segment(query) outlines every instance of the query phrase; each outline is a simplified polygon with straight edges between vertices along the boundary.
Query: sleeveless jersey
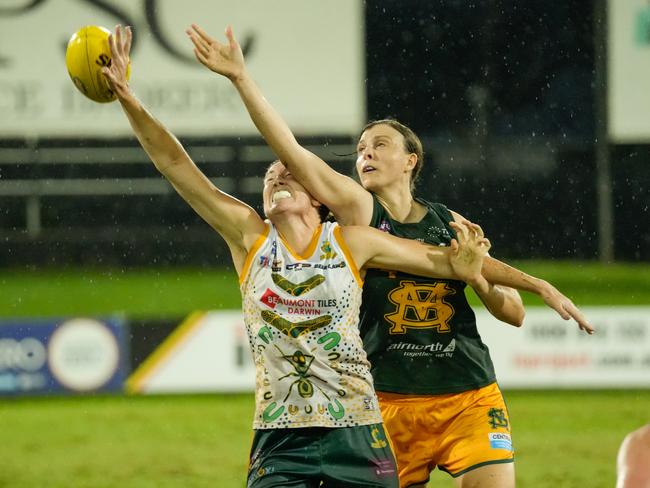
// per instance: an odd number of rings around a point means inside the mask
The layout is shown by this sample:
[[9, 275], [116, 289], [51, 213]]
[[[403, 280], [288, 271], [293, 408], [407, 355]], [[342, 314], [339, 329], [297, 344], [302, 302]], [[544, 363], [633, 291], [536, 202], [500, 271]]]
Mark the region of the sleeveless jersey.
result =
[[[370, 269], [366, 273], [362, 302], [360, 330], [371, 365], [376, 390], [395, 393], [427, 395], [460, 392], [485, 386], [495, 381], [495, 373], [488, 349], [479, 336], [475, 316], [466, 299], [464, 291], [465, 283], [460, 281], [425, 278], [398, 272]], [[454, 219], [445, 205], [417, 200], [427, 208], [426, 216], [418, 223], [401, 223], [393, 220], [373, 195], [374, 205], [371, 226], [400, 237], [419, 240], [435, 245], [447, 246], [456, 232], [447, 224]]]
[[267, 233], [260, 238], [248, 255], [240, 277], [244, 317], [256, 370], [256, 410], [253, 429], [313, 427], [343, 427], [373, 424], [382, 421], [373, 387], [369, 364], [358, 329], [362, 281], [336, 224], [329, 222], [320, 225], [303, 257], [297, 255], [287, 244], [273, 225], [267, 222]]

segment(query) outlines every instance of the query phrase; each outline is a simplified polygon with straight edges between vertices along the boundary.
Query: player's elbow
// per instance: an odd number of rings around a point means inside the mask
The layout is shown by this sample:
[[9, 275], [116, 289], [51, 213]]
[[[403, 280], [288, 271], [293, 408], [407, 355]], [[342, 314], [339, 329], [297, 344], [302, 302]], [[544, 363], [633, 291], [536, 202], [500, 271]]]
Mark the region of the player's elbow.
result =
[[501, 314], [500, 320], [518, 328], [522, 326], [525, 318], [525, 310], [522, 305], [522, 307], [513, 307], [509, 310]]
[[502, 308], [498, 310], [488, 307], [488, 310], [494, 317], [500, 321], [519, 328], [523, 325], [524, 320], [525, 316], [525, 312], [523, 309], [515, 308]]
[[507, 290], [511, 295], [506, 299], [507, 309], [510, 318], [507, 322], [511, 325], [516, 327], [520, 327], [523, 325], [525, 317], [525, 309], [520, 295], [518, 291], [513, 289]]
[[517, 311], [514, 315], [514, 320], [510, 324], [516, 327], [522, 327], [524, 322], [525, 316], [525, 311], [523, 307], [521, 307], [521, 309]]

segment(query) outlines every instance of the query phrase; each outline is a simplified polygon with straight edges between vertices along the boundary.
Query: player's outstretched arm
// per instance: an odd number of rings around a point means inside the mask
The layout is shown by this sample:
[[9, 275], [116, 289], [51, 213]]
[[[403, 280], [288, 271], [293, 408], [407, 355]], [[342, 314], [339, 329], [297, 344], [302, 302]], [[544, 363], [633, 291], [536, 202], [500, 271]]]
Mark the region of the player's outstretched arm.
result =
[[231, 249], [236, 268], [243, 263], [247, 250], [252, 246], [258, 235], [264, 231], [264, 223], [257, 213], [249, 206], [216, 188], [212, 183], [197, 167], [174, 135], [145, 108], [135, 96], [128, 84], [126, 76], [132, 35], [129, 26], [125, 29], [118, 25], [114, 34], [109, 37], [112, 60], [110, 67], [103, 68], [103, 72], [111, 88], [115, 93], [140, 143], [158, 170], [167, 178], [177, 191], [203, 219], [222, 235]]
[[[468, 283], [491, 314], [500, 321], [519, 327], [522, 325], [525, 315], [525, 309], [520, 296], [517, 290], [496, 284], [488, 280], [478, 286]], [[456, 213], [452, 212], [452, 214], [456, 220], [449, 224], [456, 232], [459, 238], [464, 234], [471, 232], [476, 233], [479, 237], [483, 237], [483, 230], [477, 224], [473, 224]], [[452, 266], [457, 261], [452, 260]], [[454, 239], [451, 244], [453, 249], [454, 243]]]
[[563, 319], [568, 320], [573, 319], [578, 325], [579, 329], [591, 334], [594, 332], [594, 328], [589, 322], [584, 315], [573, 303], [569, 298], [564, 295], [551, 284], [544, 280], [534, 277], [491, 257], [487, 257], [483, 263], [482, 273], [489, 282], [536, 294], [542, 298], [545, 304], [557, 312]]
[[[487, 256], [483, 261], [482, 274], [491, 285], [498, 285], [492, 287], [489, 293], [477, 293], [490, 312], [499, 319], [514, 325], [521, 325], [525, 312], [519, 295], [516, 290], [525, 291], [539, 295], [544, 301], [546, 305], [553, 309], [565, 320], [574, 319], [580, 329], [590, 334], [594, 333], [594, 328], [587, 320], [583, 313], [574, 305], [572, 301], [561, 293], [548, 282], [534, 277], [493, 258]], [[452, 215], [457, 223], [467, 222], [467, 219], [452, 211]], [[504, 313], [510, 313], [513, 320], [505, 320], [499, 316]], [[519, 324], [516, 318], [520, 314]]]
[[481, 301], [490, 313], [496, 318], [501, 321], [516, 327], [522, 327], [525, 316], [525, 308], [521, 297], [518, 291], [512, 287], [497, 285], [488, 281], [488, 285], [480, 291], [477, 287], [472, 287]]
[[339, 228], [358, 268], [375, 268], [396, 270], [411, 274], [436, 278], [461, 280], [478, 287], [489, 286], [482, 275], [482, 261], [491, 246], [488, 240], [474, 232], [463, 233], [451, 248], [436, 246], [409, 239], [400, 238], [366, 226], [348, 226]]
[[266, 99], [257, 85], [247, 72], [241, 48], [234, 35], [230, 26], [226, 29], [227, 43], [223, 44], [209, 35], [199, 25], [194, 24], [186, 31], [194, 46], [194, 52], [198, 61], [209, 69], [230, 79], [238, 91], [254, 123], [273, 151], [299, 182], [319, 201], [330, 209], [342, 225], [368, 225], [372, 215], [372, 196], [351, 178], [335, 171], [321, 158], [304, 148], [298, 143], [286, 122]]

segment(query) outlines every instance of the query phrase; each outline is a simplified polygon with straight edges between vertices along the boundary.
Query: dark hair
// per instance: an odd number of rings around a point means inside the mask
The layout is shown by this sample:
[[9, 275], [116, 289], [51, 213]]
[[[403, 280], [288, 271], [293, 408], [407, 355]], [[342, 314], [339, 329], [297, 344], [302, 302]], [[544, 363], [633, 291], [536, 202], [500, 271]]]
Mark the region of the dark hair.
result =
[[413, 169], [411, 175], [411, 189], [413, 189], [421, 170], [424, 159], [424, 153], [422, 144], [418, 136], [408, 127], [394, 119], [382, 119], [369, 122], [362, 130], [359, 137], [366, 131], [371, 128], [378, 125], [386, 125], [398, 131], [404, 138], [404, 148], [407, 154], [414, 153], [417, 158], [416, 164]]
[[322, 204], [318, 207], [318, 211], [321, 223], [329, 221], [333, 222], [336, 220], [335, 219], [329, 208], [325, 205], [321, 203]]

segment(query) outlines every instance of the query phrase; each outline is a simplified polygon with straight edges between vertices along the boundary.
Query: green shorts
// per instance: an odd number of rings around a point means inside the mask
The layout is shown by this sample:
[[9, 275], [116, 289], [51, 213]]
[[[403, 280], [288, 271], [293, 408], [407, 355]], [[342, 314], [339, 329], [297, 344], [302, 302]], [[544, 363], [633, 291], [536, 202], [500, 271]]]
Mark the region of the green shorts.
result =
[[276, 487], [309, 488], [324, 487], [399, 488], [395, 458], [382, 423], [355, 427], [331, 428], [304, 428], [256, 430], [253, 441], [247, 485], [248, 488], [269, 488]]

